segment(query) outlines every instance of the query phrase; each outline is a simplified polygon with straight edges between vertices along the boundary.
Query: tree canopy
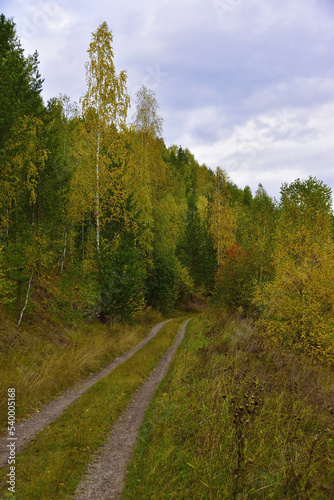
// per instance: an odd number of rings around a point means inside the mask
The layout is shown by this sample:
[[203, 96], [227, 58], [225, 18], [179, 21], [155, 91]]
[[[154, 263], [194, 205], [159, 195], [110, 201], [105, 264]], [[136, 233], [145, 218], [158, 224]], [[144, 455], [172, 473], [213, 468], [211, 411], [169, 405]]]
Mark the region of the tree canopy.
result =
[[264, 334], [314, 358], [333, 360], [334, 265], [332, 193], [330, 188], [315, 177], [282, 184], [279, 203], [272, 199], [261, 184], [254, 195], [247, 185], [243, 190], [230, 181], [227, 173], [218, 166], [215, 172], [197, 162], [190, 150], [175, 145], [166, 146], [163, 139], [162, 121], [155, 92], [143, 85], [137, 93], [133, 123], [126, 122], [130, 103], [125, 69], [117, 73], [114, 62], [113, 35], [105, 21], [92, 34], [86, 66], [86, 90], [79, 106], [72, 104], [69, 97], [60, 95], [44, 105], [41, 95], [43, 81], [39, 72], [37, 52], [26, 58], [16, 33], [15, 22], [1, 14], [0, 19], [0, 297], [3, 309], [20, 323], [43, 308], [70, 321], [75, 317], [113, 317], [132, 322], [145, 308], [157, 308], [167, 314], [175, 308], [195, 303], [215, 303], [253, 317]]

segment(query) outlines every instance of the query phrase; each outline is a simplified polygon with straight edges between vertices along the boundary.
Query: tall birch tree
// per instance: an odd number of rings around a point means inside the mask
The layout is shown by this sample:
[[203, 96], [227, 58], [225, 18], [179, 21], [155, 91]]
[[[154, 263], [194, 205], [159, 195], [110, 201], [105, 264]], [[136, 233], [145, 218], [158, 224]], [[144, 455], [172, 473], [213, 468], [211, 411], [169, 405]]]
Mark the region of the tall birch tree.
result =
[[218, 167], [216, 172], [213, 198], [210, 211], [210, 230], [217, 252], [217, 257], [218, 265], [221, 265], [224, 259], [226, 252], [232, 247], [235, 242], [236, 236], [236, 220], [231, 207], [226, 175], [222, 169]]
[[112, 45], [113, 41], [113, 36], [106, 22], [103, 22], [92, 35], [92, 39], [88, 51], [89, 59], [86, 64], [86, 75], [87, 91], [81, 100], [82, 106], [83, 116], [89, 123], [90, 129], [95, 138], [95, 142], [93, 146], [95, 151], [95, 209], [96, 231], [96, 241], [97, 251], [100, 252], [101, 208], [101, 170], [105, 165], [105, 159], [101, 158], [102, 154], [101, 145], [105, 131], [111, 127], [119, 129], [125, 126], [127, 113], [130, 103], [130, 99], [126, 87], [127, 76], [126, 71], [122, 71], [117, 76], [113, 60], [114, 54]]

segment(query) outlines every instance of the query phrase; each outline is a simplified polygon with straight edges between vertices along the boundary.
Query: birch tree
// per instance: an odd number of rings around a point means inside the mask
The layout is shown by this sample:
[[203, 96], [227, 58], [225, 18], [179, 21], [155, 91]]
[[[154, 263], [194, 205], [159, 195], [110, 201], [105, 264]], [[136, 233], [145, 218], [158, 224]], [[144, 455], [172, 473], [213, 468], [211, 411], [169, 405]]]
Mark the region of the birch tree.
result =
[[130, 103], [130, 99], [126, 87], [127, 76], [125, 71], [121, 71], [117, 76], [114, 64], [113, 40], [113, 36], [106, 22], [103, 22], [92, 35], [92, 39], [88, 51], [89, 59], [86, 65], [86, 75], [87, 91], [81, 100], [83, 115], [88, 124], [94, 139], [92, 146], [94, 150], [95, 176], [95, 209], [96, 231], [96, 246], [99, 253], [100, 247], [101, 213], [101, 178], [103, 174], [102, 169], [106, 167], [106, 158], [102, 158], [102, 143], [106, 129], [112, 127], [119, 129], [125, 126], [127, 113]]
[[255, 302], [262, 313], [259, 323], [266, 335], [277, 341], [281, 341], [300, 352], [306, 352], [314, 358], [334, 359], [333, 315], [334, 309], [334, 248], [331, 231], [332, 212], [331, 205], [331, 189], [320, 181], [311, 177], [306, 181], [297, 180], [290, 185], [284, 184], [281, 189], [280, 217], [277, 225], [274, 261], [274, 280], [256, 289]]
[[136, 130], [142, 134], [146, 134], [150, 135], [154, 137], [160, 137], [162, 133], [162, 126], [163, 120], [158, 114], [158, 110], [159, 106], [155, 96], [154, 92], [143, 85], [136, 95], [137, 98], [135, 120], [134, 122]]
[[[48, 257], [47, 252], [41, 251], [45, 243], [40, 227], [40, 178], [45, 166], [47, 158], [47, 151], [43, 148], [42, 129], [42, 121], [36, 118], [26, 116], [13, 127], [11, 137], [7, 142], [5, 152], [1, 164], [1, 173], [0, 188], [4, 195], [1, 200], [0, 205], [1, 210], [6, 216], [0, 223], [6, 230], [6, 243], [5, 262], [7, 279], [16, 285], [15, 298], [19, 324], [28, 305], [34, 274], [38, 274]], [[27, 292], [22, 291], [27, 284]], [[23, 295], [25, 296], [23, 308], [22, 303]]]
[[213, 198], [210, 211], [210, 230], [217, 252], [218, 266], [222, 263], [227, 250], [229, 250], [235, 242], [236, 226], [236, 220], [231, 207], [226, 175], [220, 167], [218, 167], [216, 173]]
[[145, 183], [149, 188], [149, 198], [162, 196], [163, 186], [167, 178], [166, 166], [162, 160], [161, 153], [161, 143], [159, 139], [162, 134], [162, 129], [163, 119], [158, 113], [159, 106], [155, 96], [154, 92], [143, 85], [136, 95], [136, 112], [134, 118], [134, 127], [138, 135], [139, 139], [137, 150], [137, 168], [143, 178]]
[[145, 257], [147, 268], [152, 267], [152, 258], [154, 234], [153, 233], [159, 196], [162, 192], [166, 177], [166, 166], [162, 159], [162, 145], [159, 139], [162, 132], [162, 119], [158, 114], [158, 104], [154, 93], [143, 85], [136, 95], [136, 111], [131, 129], [127, 132], [127, 161], [125, 179], [129, 192], [133, 193], [133, 199], [139, 211], [139, 221], [143, 228], [138, 243]]

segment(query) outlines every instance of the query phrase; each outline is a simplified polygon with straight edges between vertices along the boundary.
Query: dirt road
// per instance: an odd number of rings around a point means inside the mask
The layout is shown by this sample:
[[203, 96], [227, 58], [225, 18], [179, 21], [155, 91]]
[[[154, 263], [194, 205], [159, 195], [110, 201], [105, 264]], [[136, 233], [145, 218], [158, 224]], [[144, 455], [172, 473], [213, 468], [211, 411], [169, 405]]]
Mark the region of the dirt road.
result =
[[[89, 377], [70, 390], [65, 392], [61, 397], [42, 407], [39, 413], [34, 414], [34, 415], [16, 426], [16, 453], [22, 451], [25, 447], [35, 436], [39, 432], [60, 416], [70, 404], [77, 400], [83, 394], [97, 381], [105, 377], [119, 365], [127, 360], [152, 339], [169, 320], [167, 320], [156, 325], [152, 328], [148, 336], [143, 339], [139, 344], [121, 356], [117, 357], [101, 371]], [[8, 450], [7, 446], [8, 442], [7, 436], [0, 439], [0, 467], [6, 466], [8, 459]]]
[[74, 498], [77, 500], [111, 500], [120, 498], [124, 483], [128, 463], [130, 462], [138, 437], [139, 428], [143, 420], [145, 412], [158, 385], [166, 375], [170, 364], [174, 356], [176, 351], [184, 336], [187, 323], [191, 320], [187, 320], [178, 332], [175, 343], [170, 347], [146, 381], [133, 397], [125, 411], [114, 426], [107, 441], [97, 454], [95, 460], [88, 467], [82, 481], [76, 491]]

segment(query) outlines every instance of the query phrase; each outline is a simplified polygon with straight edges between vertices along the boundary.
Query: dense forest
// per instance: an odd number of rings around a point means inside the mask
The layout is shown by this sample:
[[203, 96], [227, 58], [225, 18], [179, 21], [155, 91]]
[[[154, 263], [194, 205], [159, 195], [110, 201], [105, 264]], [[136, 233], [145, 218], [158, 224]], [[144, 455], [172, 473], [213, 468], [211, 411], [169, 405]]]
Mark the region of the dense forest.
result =
[[92, 35], [86, 66], [87, 89], [78, 106], [63, 95], [50, 99], [45, 106], [41, 96], [43, 81], [38, 68], [38, 53], [26, 57], [17, 36], [14, 21], [0, 15], [0, 170], [0, 289], [1, 311], [15, 319], [19, 326], [30, 317], [46, 309], [51, 317], [63, 316], [69, 323], [76, 317], [133, 321], [138, 313], [148, 308], [157, 309], [166, 315], [175, 308], [191, 303], [222, 304], [242, 315], [250, 315], [268, 338], [284, 343], [299, 352], [329, 362], [334, 360], [334, 230], [331, 189], [315, 177], [282, 184], [280, 201], [272, 200], [261, 184], [253, 195], [249, 187], [241, 189], [231, 182], [223, 168], [218, 167], [215, 172], [198, 163], [190, 151], [175, 145], [167, 147], [162, 137], [162, 121], [154, 92], [144, 86], [137, 93], [134, 114], [130, 123], [126, 71], [117, 72], [114, 65], [113, 36], [106, 23], [101, 24]]

